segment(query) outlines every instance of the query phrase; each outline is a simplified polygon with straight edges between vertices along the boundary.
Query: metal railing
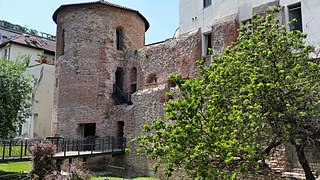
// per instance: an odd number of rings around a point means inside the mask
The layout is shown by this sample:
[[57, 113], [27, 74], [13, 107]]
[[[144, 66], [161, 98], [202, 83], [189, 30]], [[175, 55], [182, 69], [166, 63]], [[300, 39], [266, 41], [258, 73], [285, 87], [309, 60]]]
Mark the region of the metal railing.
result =
[[126, 139], [121, 137], [88, 137], [86, 138], [77, 139], [55, 138], [47, 138], [48, 142], [49, 141], [56, 146], [57, 152], [63, 152], [65, 157], [66, 155], [67, 157], [67, 152], [70, 151], [77, 151], [79, 156], [82, 152], [89, 151], [92, 153], [90, 154], [97, 153], [102, 153], [113, 152], [117, 151], [124, 152], [126, 147]]
[[115, 100], [117, 105], [124, 104], [132, 104], [131, 99], [131, 93], [126, 93], [122, 92], [122, 91], [115, 83], [113, 86], [113, 93], [112, 95]]
[[56, 156], [59, 152], [61, 158], [61, 152], [63, 157], [69, 156], [68, 152], [73, 152], [72, 156], [93, 154], [97, 154], [95, 155], [110, 153], [110, 154], [117, 153], [121, 153], [125, 152], [126, 144], [126, 138], [120, 137], [91, 137], [76, 139], [72, 139], [57, 137], [52, 137], [45, 140], [37, 139], [15, 140], [0, 140], [0, 162], [9, 161], [13, 161], [30, 159], [31, 155], [30, 150], [35, 142], [50, 143], [54, 144], [56, 147]]

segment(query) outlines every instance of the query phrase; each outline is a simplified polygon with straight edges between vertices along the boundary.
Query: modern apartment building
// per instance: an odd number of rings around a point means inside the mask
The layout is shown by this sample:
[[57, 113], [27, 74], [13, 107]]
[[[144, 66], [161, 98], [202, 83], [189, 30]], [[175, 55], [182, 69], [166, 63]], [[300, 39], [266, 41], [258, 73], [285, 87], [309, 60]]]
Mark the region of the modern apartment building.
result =
[[2, 39], [5, 35], [4, 42], [0, 44], [0, 55], [4, 56], [8, 59], [17, 59], [21, 55], [30, 55], [30, 62], [29, 67], [25, 74], [25, 75], [34, 77], [34, 84], [35, 92], [31, 94], [32, 106], [32, 114], [30, 118], [26, 119], [25, 123], [19, 128], [18, 137], [30, 138], [37, 137], [46, 137], [51, 135], [52, 102], [53, 100], [54, 70], [55, 46], [55, 41], [46, 38], [13, 32], [11, 29], [2, 29]]

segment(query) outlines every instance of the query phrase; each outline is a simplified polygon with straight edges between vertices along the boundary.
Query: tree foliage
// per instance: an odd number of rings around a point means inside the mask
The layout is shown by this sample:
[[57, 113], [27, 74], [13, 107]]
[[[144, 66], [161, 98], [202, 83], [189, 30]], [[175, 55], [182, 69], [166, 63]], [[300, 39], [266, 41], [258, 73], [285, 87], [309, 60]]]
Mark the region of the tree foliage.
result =
[[30, 97], [32, 90], [31, 79], [23, 75], [27, 68], [29, 63], [29, 56], [22, 56], [16, 60], [7, 60], [5, 56], [0, 59], [0, 138], [9, 138], [15, 136], [18, 127], [24, 122], [25, 118], [29, 117], [30, 113]]
[[314, 48], [305, 44], [306, 35], [298, 31], [287, 32], [285, 25], [281, 26], [275, 15], [260, 16], [254, 15], [252, 24], [248, 28], [240, 27], [238, 41], [225, 49], [224, 54], [218, 57], [214, 57], [208, 66], [205, 62], [205, 57], [198, 61], [199, 76], [191, 79], [183, 79], [181, 75], [170, 76], [179, 87], [179, 93], [169, 93], [168, 97], [173, 99], [166, 104], [165, 111], [166, 115], [165, 119], [154, 120], [152, 124], [144, 127], [146, 134], [137, 138], [141, 145], [151, 157], [156, 160], [154, 170], [158, 169], [159, 165], [163, 163], [168, 176], [177, 168], [184, 168], [191, 177], [203, 179], [216, 179], [221, 176], [234, 178], [237, 172], [245, 172], [262, 168], [264, 160], [271, 149], [285, 142], [291, 143], [296, 147], [298, 156], [308, 179], [312, 179], [309, 166], [304, 155], [304, 148], [319, 138], [319, 125], [318, 120], [319, 114], [320, 66], [317, 60], [309, 58]]

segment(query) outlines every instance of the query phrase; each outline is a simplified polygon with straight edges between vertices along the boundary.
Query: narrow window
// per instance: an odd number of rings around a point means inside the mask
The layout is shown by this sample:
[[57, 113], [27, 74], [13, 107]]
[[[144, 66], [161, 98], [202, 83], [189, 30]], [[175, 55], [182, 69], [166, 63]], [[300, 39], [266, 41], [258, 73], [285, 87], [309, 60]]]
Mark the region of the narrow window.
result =
[[137, 91], [137, 68], [133, 67], [131, 70], [131, 93], [133, 93]]
[[291, 6], [288, 6], [289, 21], [291, 21], [295, 19], [297, 21], [295, 22], [290, 25], [290, 29], [291, 31], [296, 30], [300, 30], [301, 32], [303, 31], [302, 22], [301, 5], [301, 3], [296, 4]]
[[115, 74], [116, 78], [115, 83], [117, 87], [120, 91], [123, 91], [123, 75], [124, 71], [123, 73], [123, 68], [118, 67]]
[[203, 0], [203, 7], [205, 8], [211, 5], [212, 4], [212, 0]]
[[205, 55], [209, 55], [209, 50], [207, 49], [212, 49], [212, 34], [210, 33], [206, 34], [204, 34], [204, 53]]
[[123, 50], [124, 42], [124, 36], [123, 29], [121, 28], [117, 28], [116, 31], [116, 42], [117, 50]]
[[10, 58], [10, 48], [6, 48], [4, 51], [4, 56], [6, 59], [7, 60], [11, 59]]
[[61, 41], [61, 55], [64, 55], [65, 47], [65, 31], [63, 28], [62, 32]]
[[120, 105], [129, 102], [129, 100], [128, 93], [124, 93], [123, 91], [124, 73], [123, 68], [118, 67], [115, 74], [115, 84], [113, 86], [113, 95], [112, 95], [115, 101], [115, 104], [118, 105]]

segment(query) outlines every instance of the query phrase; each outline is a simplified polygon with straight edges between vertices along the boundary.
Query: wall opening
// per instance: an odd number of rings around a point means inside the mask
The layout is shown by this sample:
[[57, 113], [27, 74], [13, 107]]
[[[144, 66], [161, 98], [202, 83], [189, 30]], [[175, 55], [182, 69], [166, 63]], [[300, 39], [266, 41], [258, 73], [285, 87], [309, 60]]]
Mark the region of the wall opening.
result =
[[209, 55], [209, 53], [208, 49], [212, 49], [212, 33], [208, 33], [204, 34], [204, 55]]
[[203, 0], [203, 7], [205, 8], [211, 5], [212, 4], [212, 0]]
[[152, 74], [149, 74], [147, 78], [146, 83], [157, 83], [158, 81], [158, 76], [154, 73], [150, 73]]
[[135, 67], [134, 66], [131, 70], [131, 94], [136, 92], [137, 90], [137, 68]]
[[122, 28], [117, 28], [116, 31], [116, 44], [117, 50], [123, 50], [124, 46], [124, 33]]
[[65, 31], [63, 28], [61, 38], [61, 55], [64, 55], [65, 51]]
[[115, 84], [113, 86], [113, 93], [112, 95], [115, 101], [115, 104], [118, 105], [119, 105], [131, 102], [130, 99], [129, 93], [124, 93], [124, 72], [123, 68], [118, 67], [115, 74]]
[[296, 30], [300, 30], [301, 32], [303, 31], [302, 20], [301, 7], [301, 3], [297, 3], [299, 4], [296, 4], [289, 6], [288, 7], [289, 21], [291, 21], [295, 19], [296, 19], [296, 22], [294, 22], [290, 25], [290, 29], [291, 31]]
[[123, 75], [124, 73], [123, 68], [118, 67], [115, 74], [116, 79], [115, 82], [116, 86], [120, 89], [119, 90], [123, 91], [123, 79], [124, 79]]
[[119, 121], [117, 122], [116, 137], [116, 147], [121, 148], [122, 148], [123, 144], [124, 132], [124, 121]]
[[83, 137], [94, 137], [96, 134], [96, 123], [88, 123], [80, 125], [84, 127], [82, 127], [83, 131]]

